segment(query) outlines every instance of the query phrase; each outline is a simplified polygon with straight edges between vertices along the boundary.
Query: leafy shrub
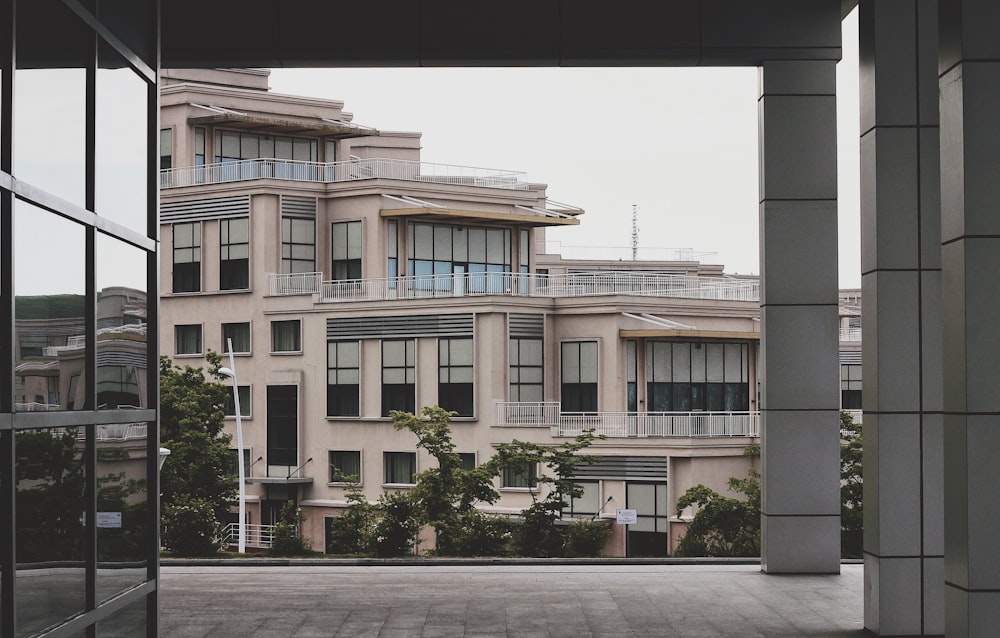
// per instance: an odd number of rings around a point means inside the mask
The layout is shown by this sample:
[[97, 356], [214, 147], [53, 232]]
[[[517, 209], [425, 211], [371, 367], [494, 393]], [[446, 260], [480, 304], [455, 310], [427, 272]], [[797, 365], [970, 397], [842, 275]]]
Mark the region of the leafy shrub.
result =
[[564, 538], [563, 529], [555, 523], [557, 516], [553, 513], [550, 502], [538, 501], [522, 511], [523, 522], [516, 526], [513, 535], [515, 555], [530, 557], [562, 557]]
[[472, 510], [463, 516], [453, 542], [453, 555], [467, 557], [480, 556], [499, 557], [511, 555], [512, 530], [513, 526], [507, 519], [483, 513], [477, 510]]
[[300, 556], [310, 553], [311, 545], [309, 541], [303, 538], [301, 531], [301, 524], [304, 519], [304, 515], [301, 510], [293, 501], [290, 500], [283, 505], [279, 515], [279, 521], [274, 525], [272, 543], [268, 553], [277, 556]]
[[161, 518], [162, 526], [162, 543], [166, 549], [176, 555], [201, 557], [215, 555], [222, 547], [222, 526], [215, 517], [213, 503], [203, 498], [179, 496], [172, 504], [164, 505]]
[[375, 507], [369, 503], [363, 492], [357, 484], [353, 484], [346, 490], [346, 497], [349, 504], [341, 515], [326, 519], [327, 541], [324, 553], [331, 554], [343, 554], [356, 555], [368, 553], [374, 529], [376, 513]]
[[381, 516], [375, 525], [371, 539], [371, 551], [376, 557], [383, 558], [399, 557], [411, 554], [419, 527], [417, 516], [419, 512], [418, 505], [407, 493], [383, 493], [379, 500], [378, 506]]
[[611, 533], [612, 529], [608, 520], [594, 520], [580, 519], [571, 523], [566, 527], [562, 554], [566, 557], [597, 557], [602, 555], [605, 544]]

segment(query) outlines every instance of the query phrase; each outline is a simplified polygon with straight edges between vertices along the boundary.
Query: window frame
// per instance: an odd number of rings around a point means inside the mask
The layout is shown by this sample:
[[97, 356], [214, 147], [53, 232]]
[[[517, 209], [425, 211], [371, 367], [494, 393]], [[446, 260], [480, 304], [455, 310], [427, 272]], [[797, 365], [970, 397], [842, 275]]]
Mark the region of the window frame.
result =
[[[331, 268], [330, 275], [331, 280], [336, 281], [358, 280], [363, 279], [364, 230], [362, 220], [346, 220], [331, 222], [330, 249]], [[356, 256], [352, 256], [351, 245], [351, 238], [356, 231], [358, 238], [358, 252]], [[340, 248], [337, 242], [342, 239], [345, 257], [338, 259], [337, 256]], [[344, 276], [338, 276], [338, 266], [342, 267]], [[338, 229], [343, 229], [343, 237], [338, 233]], [[358, 276], [350, 276], [354, 273]], [[356, 267], [356, 272], [352, 272]]]
[[[317, 235], [315, 218], [286, 215], [282, 215], [281, 220], [280, 249], [280, 274], [292, 274], [316, 272], [316, 243]], [[312, 238], [311, 242], [296, 241], [296, 235], [295, 228], [298, 222], [309, 222], [312, 226]], [[295, 257], [295, 247], [310, 246], [312, 251], [311, 264], [307, 270], [301, 270], [294, 268], [295, 264], [301, 264], [306, 263], [307, 259]], [[288, 222], [287, 237], [285, 225], [286, 220]]]
[[[539, 466], [538, 462], [531, 462], [525, 461], [523, 462], [513, 463], [504, 467], [500, 475], [501, 483], [500, 489], [504, 490], [523, 491], [529, 492], [538, 490]], [[519, 478], [523, 475], [525, 479], [525, 485], [516, 485], [510, 484], [521, 482]], [[523, 466], [526, 471], [522, 472], [517, 471], [517, 466]]]
[[[388, 419], [390, 411], [399, 409], [399, 406], [388, 406], [389, 400], [394, 397], [387, 397], [386, 390], [388, 385], [394, 389], [398, 388], [409, 387], [408, 393], [402, 411], [415, 413], [417, 388], [416, 383], [416, 372], [417, 368], [416, 355], [416, 338], [405, 338], [403, 339], [383, 339], [380, 344], [381, 358], [380, 364], [381, 374], [380, 378], [381, 382], [380, 388], [381, 404], [380, 416]], [[386, 366], [386, 347], [388, 343], [404, 343], [404, 362], [402, 366]], [[402, 370], [405, 383], [386, 384], [386, 377], [387, 371]]]
[[[204, 355], [204, 328], [203, 324], [174, 324], [174, 355], [178, 357], [199, 357]], [[198, 337], [197, 341], [198, 347], [198, 351], [186, 351], [182, 352], [180, 348], [181, 334], [181, 329], [194, 329], [196, 328], [198, 332]]]
[[[446, 410], [457, 412], [456, 418], [475, 418], [476, 414], [475, 387], [475, 340], [471, 337], [439, 337], [438, 342], [438, 405]], [[442, 399], [444, 394], [451, 394], [446, 391], [460, 386], [468, 386], [467, 390], [468, 396], [463, 398], [467, 399], [467, 411], [456, 409], [464, 406], [445, 405]], [[453, 344], [459, 341], [469, 342], [469, 351], [472, 359], [467, 363], [462, 361], [457, 364], [453, 363]], [[468, 370], [472, 380], [468, 383], [451, 381], [453, 375], [463, 370]]]
[[[171, 224], [171, 294], [191, 294], [203, 292], [202, 243], [204, 234], [201, 221], [183, 222]], [[192, 231], [191, 244], [178, 247], [178, 235], [177, 231], [179, 227], [190, 227]], [[187, 273], [185, 277], [178, 277], [178, 265], [184, 266], [188, 264], [196, 264], [196, 267], [182, 268], [182, 270], [190, 269], [192, 273]], [[179, 251], [191, 251], [191, 259], [187, 261], [178, 261], [178, 255]], [[192, 289], [179, 289], [179, 281], [186, 281], [190, 276]]]
[[[600, 339], [580, 339], [568, 340], [560, 342], [560, 368], [559, 372], [560, 388], [560, 398], [561, 412], [600, 412]], [[583, 381], [583, 366], [581, 362], [583, 355], [582, 346], [592, 344], [594, 349], [594, 381]], [[567, 379], [568, 368], [567, 363], [566, 348], [569, 346], [576, 346], [578, 362], [576, 380]], [[567, 388], [577, 388], [576, 399], [577, 405], [567, 406]], [[584, 391], [593, 385], [592, 407], [583, 405]]]
[[[531, 403], [535, 401], [525, 401], [522, 397], [523, 389], [532, 388], [539, 388], [540, 390], [538, 402], [544, 402], [545, 390], [544, 359], [545, 359], [544, 338], [540, 337], [509, 337], [508, 342], [508, 400], [512, 402], [525, 403]], [[538, 350], [541, 355], [541, 361], [539, 365], [523, 363], [524, 346], [527, 342], [537, 342]], [[537, 370], [541, 379], [540, 383], [522, 381], [523, 373], [528, 370]]]
[[[250, 220], [248, 216], [219, 219], [219, 291], [246, 291], [251, 290], [250, 244], [252, 234], [250, 224]], [[245, 275], [246, 285], [242, 287], [232, 287], [223, 283], [227, 271], [226, 264], [245, 260]], [[233, 222], [246, 222], [247, 238], [245, 242], [239, 241], [235, 242], [231, 240], [229, 225]], [[234, 259], [228, 257], [230, 251], [245, 245], [246, 257]]]
[[[271, 320], [270, 325], [271, 336], [270, 343], [270, 354], [279, 355], [295, 355], [302, 354], [302, 319], [292, 319], [290, 320]], [[298, 329], [296, 335], [295, 344], [298, 349], [276, 349], [276, 344], [275, 339], [276, 335], [275, 330], [277, 324], [294, 324], [298, 324]]]
[[[327, 345], [327, 381], [326, 386], [327, 390], [326, 413], [327, 418], [357, 418], [361, 416], [361, 357], [362, 349], [360, 340], [328, 340]], [[339, 413], [334, 415], [331, 410], [332, 388], [341, 386], [354, 386], [356, 390], [356, 413], [352, 414]], [[339, 355], [336, 361], [332, 361], [331, 352], [332, 347], [339, 354], [341, 344], [354, 344], [357, 350], [357, 367], [352, 367], [340, 364]], [[353, 384], [347, 383], [331, 383], [331, 375], [339, 379], [341, 372], [345, 373], [354, 369], [357, 376], [357, 382]]]
[[[383, 472], [382, 476], [383, 480], [382, 487], [388, 486], [399, 487], [405, 486], [408, 487], [416, 485], [415, 476], [419, 471], [417, 460], [417, 453], [414, 451], [383, 451]], [[412, 469], [410, 482], [397, 482], [389, 481], [389, 455], [408, 455], [412, 460]]]
[[233, 356], [248, 356], [252, 355], [253, 343], [252, 321], [246, 321], [244, 322], [223, 322], [221, 325], [221, 342], [222, 346], [221, 351], [223, 355], [228, 354], [228, 348], [226, 326], [238, 326], [245, 325], [247, 329], [247, 338], [249, 345], [248, 349], [244, 351], [236, 350], [235, 338], [234, 341], [234, 347]]
[[[331, 486], [363, 486], [364, 482], [364, 467], [362, 450], [338, 450], [328, 449], [327, 461], [328, 463], [328, 480], [327, 484]], [[332, 470], [334, 466], [332, 458], [334, 454], [357, 454], [357, 460], [358, 471], [357, 475], [358, 479], [356, 482], [344, 481], [337, 481], [333, 480], [333, 474]], [[344, 473], [347, 477], [352, 475]]]
[[[241, 420], [248, 420], [253, 418], [252, 404], [253, 402], [253, 395], [252, 384], [239, 384], [240, 396], [240, 410], [246, 414], [240, 414]], [[224, 405], [225, 420], [236, 420], [235, 407], [231, 386], [227, 386], [227, 399]], [[246, 400], [245, 402], [242, 389], [246, 388]]]

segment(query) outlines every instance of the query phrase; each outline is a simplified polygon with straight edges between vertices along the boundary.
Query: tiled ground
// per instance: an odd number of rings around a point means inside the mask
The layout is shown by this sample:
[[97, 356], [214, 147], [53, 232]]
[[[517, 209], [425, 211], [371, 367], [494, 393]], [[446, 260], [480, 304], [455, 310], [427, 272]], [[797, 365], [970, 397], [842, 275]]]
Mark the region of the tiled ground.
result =
[[379, 566], [207, 567], [163, 566], [161, 581], [161, 638], [232, 637], [278, 638], [378, 637], [383, 638], [438, 637], [520, 638], [655, 637], [842, 637], [862, 635], [862, 565], [844, 565], [839, 576], [776, 576], [762, 574], [756, 565], [525, 565], [480, 566]]

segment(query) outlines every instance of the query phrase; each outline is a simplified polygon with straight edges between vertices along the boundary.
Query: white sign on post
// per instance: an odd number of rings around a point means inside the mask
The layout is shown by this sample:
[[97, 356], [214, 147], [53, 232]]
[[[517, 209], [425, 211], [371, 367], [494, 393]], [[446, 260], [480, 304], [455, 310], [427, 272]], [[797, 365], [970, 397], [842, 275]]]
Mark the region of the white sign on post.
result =
[[620, 525], [637, 524], [637, 510], [633, 509], [616, 509], [616, 523]]

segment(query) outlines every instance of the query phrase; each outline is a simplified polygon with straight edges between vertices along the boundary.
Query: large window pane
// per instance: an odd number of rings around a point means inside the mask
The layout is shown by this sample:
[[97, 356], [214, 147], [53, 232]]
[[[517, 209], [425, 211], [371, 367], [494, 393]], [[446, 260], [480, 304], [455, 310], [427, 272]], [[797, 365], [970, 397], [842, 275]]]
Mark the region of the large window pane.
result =
[[96, 250], [95, 267], [98, 292], [96, 328], [97, 403], [99, 410], [131, 407], [148, 407], [147, 361], [148, 357], [146, 289], [147, 285], [147, 252], [113, 238], [99, 233], [96, 237]]
[[[85, 304], [84, 228], [17, 199], [15, 203], [14, 235], [15, 291], [15, 342], [19, 345], [15, 355], [15, 410], [38, 410], [83, 409], [86, 400], [85, 381]], [[38, 249], [39, 238], [46, 238], [44, 249]]]
[[222, 352], [226, 353], [230, 352], [230, 342], [233, 354], [249, 354], [251, 351], [251, 331], [249, 322], [240, 322], [236, 323], [222, 323]]
[[416, 471], [416, 454], [412, 452], [383, 452], [384, 464], [384, 483], [389, 484], [413, 484]]
[[[86, 71], [84, 66], [93, 55], [94, 36], [81, 20], [59, 0], [35, 0], [17, 3], [17, 23], [16, 70], [14, 75], [13, 132], [13, 173], [15, 177], [82, 207], [86, 206]], [[52, 34], [59, 34], [58, 48], [52, 40]], [[51, 68], [57, 63], [66, 68]]]
[[241, 218], [220, 220], [220, 273], [219, 290], [243, 290], [249, 288], [249, 218]]
[[334, 483], [360, 483], [362, 479], [361, 470], [361, 451], [329, 451], [329, 482]]
[[272, 337], [272, 352], [301, 352], [301, 337], [300, 320], [287, 320], [285, 321], [271, 321]]
[[327, 399], [327, 416], [360, 416], [360, 398], [359, 391], [360, 369], [359, 342], [355, 341], [328, 342], [328, 376]]
[[15, 490], [17, 589], [16, 604], [17, 636], [28, 636], [83, 611], [86, 600], [85, 536], [84, 513], [87, 509], [84, 496], [86, 476], [82, 457], [84, 428], [56, 428], [17, 432], [15, 439]]
[[95, 213], [145, 234], [147, 228], [147, 120], [148, 84], [126, 65], [124, 59], [102, 41], [99, 50], [99, 66], [96, 77], [95, 198]]
[[96, 474], [98, 483], [96, 528], [97, 542], [97, 590], [99, 603], [146, 580], [148, 547], [147, 532], [148, 501], [145, 477], [148, 427], [147, 423], [96, 425]]
[[100, 638], [133, 638], [146, 635], [147, 617], [147, 606], [145, 598], [141, 598], [118, 611], [96, 624], [97, 634]]

